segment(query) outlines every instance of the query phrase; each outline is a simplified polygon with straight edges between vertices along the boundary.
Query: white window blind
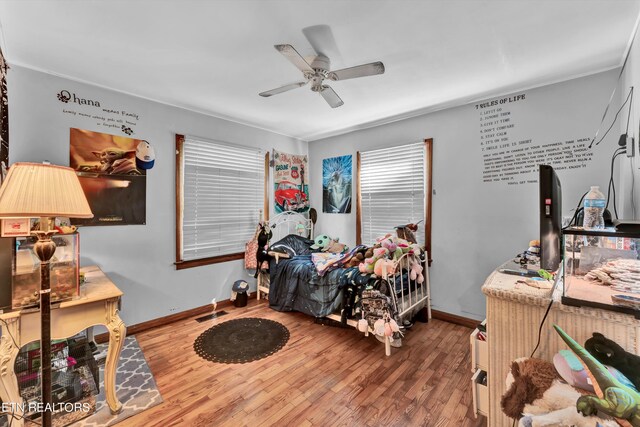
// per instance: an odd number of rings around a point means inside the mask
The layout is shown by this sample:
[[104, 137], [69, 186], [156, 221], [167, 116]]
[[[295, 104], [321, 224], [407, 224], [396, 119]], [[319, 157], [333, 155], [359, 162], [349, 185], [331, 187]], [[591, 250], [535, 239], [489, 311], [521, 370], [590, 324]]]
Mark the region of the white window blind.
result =
[[425, 161], [425, 146], [423, 142], [363, 152], [360, 153], [360, 172], [361, 222], [362, 244], [373, 244], [377, 238], [388, 233], [394, 233], [395, 226], [422, 221], [416, 234], [419, 245], [425, 245], [425, 237], [424, 226], [426, 200], [425, 195], [426, 170]]
[[264, 206], [264, 152], [260, 149], [233, 145], [221, 142], [194, 138], [186, 136], [183, 145], [183, 188], [182, 257], [184, 261], [244, 252], [245, 243], [253, 237], [259, 217], [259, 212]]

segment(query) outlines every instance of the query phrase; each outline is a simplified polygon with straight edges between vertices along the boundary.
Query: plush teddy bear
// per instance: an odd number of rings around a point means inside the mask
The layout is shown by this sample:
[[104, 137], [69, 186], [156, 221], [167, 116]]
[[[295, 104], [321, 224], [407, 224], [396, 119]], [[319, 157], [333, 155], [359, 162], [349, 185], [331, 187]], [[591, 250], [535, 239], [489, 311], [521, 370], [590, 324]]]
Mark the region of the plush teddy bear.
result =
[[628, 379], [633, 383], [637, 390], [640, 390], [640, 356], [627, 352], [618, 344], [599, 333], [595, 332], [585, 343], [585, 349], [601, 363], [608, 366], [615, 368], [623, 374]]
[[361, 273], [373, 274], [376, 262], [380, 259], [385, 257], [389, 255], [389, 251], [385, 248], [381, 247], [379, 248], [374, 248], [372, 257], [366, 258], [364, 262], [359, 265], [359, 269]]
[[595, 427], [597, 422], [604, 427], [613, 427], [618, 425], [614, 420], [591, 416], [586, 417], [576, 411], [576, 402], [581, 395], [577, 390], [561, 381], [551, 362], [539, 359], [521, 358], [512, 362], [511, 370], [506, 379], [507, 389], [501, 400], [501, 406], [505, 414], [511, 418], [518, 420], [521, 427], [565, 426], [586, 427]]
[[410, 269], [410, 279], [420, 284], [424, 283], [423, 269], [422, 265], [418, 262], [414, 260], [411, 262]]
[[365, 260], [365, 256], [363, 252], [358, 252], [352, 256], [347, 263], [346, 262], [345, 268], [358, 267], [360, 263], [361, 263]]

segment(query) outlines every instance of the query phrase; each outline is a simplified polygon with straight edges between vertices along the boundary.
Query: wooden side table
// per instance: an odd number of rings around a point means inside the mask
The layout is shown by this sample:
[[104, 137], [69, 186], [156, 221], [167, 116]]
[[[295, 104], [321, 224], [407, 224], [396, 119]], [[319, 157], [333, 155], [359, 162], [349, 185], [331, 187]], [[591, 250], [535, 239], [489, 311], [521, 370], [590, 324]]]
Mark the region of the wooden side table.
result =
[[[81, 286], [80, 296], [72, 300], [60, 303], [58, 307], [52, 306], [51, 315], [51, 335], [54, 340], [67, 338], [95, 325], [104, 325], [109, 330], [109, 341], [104, 378], [105, 395], [107, 403], [112, 413], [119, 413], [122, 409], [122, 405], [117, 399], [115, 385], [116, 367], [126, 334], [126, 326], [118, 315], [120, 298], [123, 294], [96, 265], [80, 269], [85, 273], [86, 283]], [[22, 398], [19, 392], [17, 377], [14, 370], [15, 361], [21, 347], [29, 343], [40, 339], [40, 311], [21, 310], [0, 315], [0, 397], [5, 404], [13, 404], [15, 418], [12, 424], [20, 427], [24, 425], [21, 406]]]

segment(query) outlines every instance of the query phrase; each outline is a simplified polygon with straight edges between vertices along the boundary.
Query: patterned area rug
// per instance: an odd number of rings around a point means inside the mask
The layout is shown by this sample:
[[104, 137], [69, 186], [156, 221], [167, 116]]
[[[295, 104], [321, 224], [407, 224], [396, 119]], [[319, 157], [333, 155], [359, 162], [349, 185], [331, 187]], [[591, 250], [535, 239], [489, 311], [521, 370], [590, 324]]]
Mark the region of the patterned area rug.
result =
[[[123, 405], [123, 409], [118, 415], [112, 415], [106, 403], [104, 395], [104, 365], [100, 366], [100, 376], [101, 384], [100, 393], [97, 397], [96, 412], [90, 416], [73, 424], [72, 427], [103, 427], [110, 426], [159, 404], [163, 401], [142, 351], [139, 346], [134, 336], [126, 337], [116, 374], [116, 390], [118, 398]], [[98, 349], [106, 353], [107, 344], [100, 344]]]
[[257, 318], [242, 318], [220, 323], [205, 331], [195, 340], [194, 349], [199, 356], [209, 361], [223, 363], [245, 363], [264, 358], [280, 350], [289, 341], [289, 331], [285, 326], [272, 320]]

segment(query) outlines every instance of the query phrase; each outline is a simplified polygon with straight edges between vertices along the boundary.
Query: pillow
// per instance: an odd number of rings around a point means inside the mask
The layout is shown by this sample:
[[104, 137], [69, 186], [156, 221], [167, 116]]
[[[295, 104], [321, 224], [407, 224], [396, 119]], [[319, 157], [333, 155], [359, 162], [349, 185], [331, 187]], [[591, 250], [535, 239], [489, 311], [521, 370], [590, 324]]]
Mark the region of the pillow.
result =
[[298, 235], [296, 234], [289, 234], [277, 242], [272, 244], [269, 248], [270, 251], [283, 252], [292, 257], [298, 255], [308, 255], [316, 251], [310, 248], [314, 243], [314, 241]]

